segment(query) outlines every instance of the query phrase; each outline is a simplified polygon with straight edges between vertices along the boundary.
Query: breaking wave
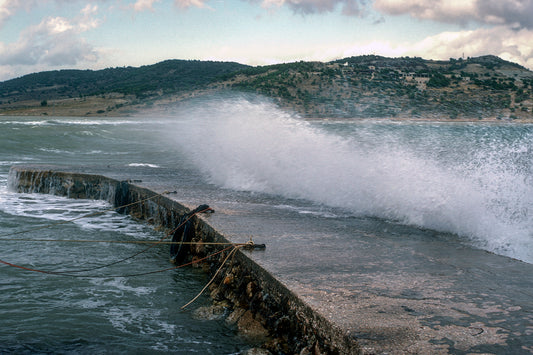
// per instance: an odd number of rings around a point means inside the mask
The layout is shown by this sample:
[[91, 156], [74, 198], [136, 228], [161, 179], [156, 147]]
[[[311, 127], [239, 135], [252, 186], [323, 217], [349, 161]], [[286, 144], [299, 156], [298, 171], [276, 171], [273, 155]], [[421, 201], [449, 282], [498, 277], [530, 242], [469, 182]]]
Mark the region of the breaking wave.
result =
[[371, 216], [434, 230], [453, 233], [469, 238], [478, 246], [498, 253], [533, 262], [533, 170], [532, 166], [533, 126], [523, 126], [507, 132], [507, 127], [494, 125], [451, 125], [360, 122], [307, 122], [279, 109], [270, 102], [240, 98], [207, 100], [182, 109], [175, 114], [180, 120], [178, 139], [173, 138], [177, 146], [190, 156], [199, 169], [216, 185], [235, 190], [259, 192], [309, 200], [322, 205], [343, 209], [357, 216]]

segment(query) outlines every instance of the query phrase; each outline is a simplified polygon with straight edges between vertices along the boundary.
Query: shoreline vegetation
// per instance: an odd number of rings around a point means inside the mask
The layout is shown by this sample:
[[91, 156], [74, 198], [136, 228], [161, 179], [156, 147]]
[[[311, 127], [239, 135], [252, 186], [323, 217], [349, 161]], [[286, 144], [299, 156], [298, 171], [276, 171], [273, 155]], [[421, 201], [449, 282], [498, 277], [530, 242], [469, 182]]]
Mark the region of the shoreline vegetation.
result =
[[95, 71], [87, 70], [63, 70], [31, 74], [0, 83], [0, 116], [49, 116], [92, 117], [105, 116], [116, 117], [131, 116], [145, 110], [164, 111], [182, 101], [201, 96], [228, 91], [258, 94], [270, 99], [282, 108], [295, 112], [304, 119], [376, 119], [467, 122], [533, 122], [533, 71], [494, 56], [436, 61], [414, 57], [391, 58], [369, 55], [346, 58], [330, 62], [301, 62], [253, 67], [231, 62], [169, 60], [148, 66], [113, 68]]

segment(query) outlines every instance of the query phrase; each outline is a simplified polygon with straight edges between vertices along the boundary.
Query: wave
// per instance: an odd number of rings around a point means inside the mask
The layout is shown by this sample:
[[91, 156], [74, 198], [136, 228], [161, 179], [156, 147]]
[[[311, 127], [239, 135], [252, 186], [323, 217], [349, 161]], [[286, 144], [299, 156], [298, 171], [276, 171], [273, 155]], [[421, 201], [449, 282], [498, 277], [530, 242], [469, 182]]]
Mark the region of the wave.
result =
[[[70, 221], [81, 228], [86, 229], [105, 231], [115, 231], [136, 238], [142, 239], [150, 228], [140, 223], [134, 223], [129, 216], [121, 215], [111, 211], [106, 211], [111, 207], [107, 201], [97, 200], [71, 199], [65, 197], [45, 194], [37, 194], [17, 193], [9, 191], [7, 186], [0, 186], [0, 212], [9, 215], [34, 219], [35, 223], [46, 221], [44, 225], [53, 223]], [[94, 214], [101, 211], [101, 214]]]
[[70, 118], [58, 119], [48, 119], [50, 118], [37, 119], [33, 118], [29, 120], [29, 119], [20, 118], [16, 120], [4, 120], [0, 121], [0, 125], [21, 126], [74, 126], [78, 125], [83, 126], [92, 126], [107, 125], [116, 126], [120, 125], [143, 124], [143, 122], [135, 119], [128, 120], [120, 119], [111, 119], [107, 118], [103, 119], [74, 119]]
[[129, 163], [131, 164], [127, 164], [127, 166], [134, 167], [144, 167], [157, 168], [161, 167], [159, 165], [147, 163]]
[[468, 238], [478, 246], [494, 252], [533, 262], [533, 169], [531, 164], [533, 133], [530, 127], [518, 137], [494, 136], [494, 127], [471, 126], [461, 131], [447, 130], [433, 124], [424, 125], [414, 124], [402, 131], [398, 125], [344, 123], [333, 129], [317, 124], [312, 124], [277, 108], [269, 102], [239, 98], [203, 102], [182, 109], [175, 114], [180, 118], [189, 117], [173, 129], [174, 144], [191, 157], [194, 163], [211, 182], [222, 187], [236, 190], [269, 193], [291, 198], [306, 199], [322, 205], [343, 209], [357, 216], [371, 216], [434, 230], [454, 233]]
[[36, 150], [46, 153], [49, 153], [57, 155], [66, 155], [70, 156], [89, 155], [126, 155], [131, 153], [124, 151], [114, 151], [92, 150], [87, 150], [81, 149], [76, 151], [72, 150], [61, 149], [55, 148], [45, 148], [41, 147]]

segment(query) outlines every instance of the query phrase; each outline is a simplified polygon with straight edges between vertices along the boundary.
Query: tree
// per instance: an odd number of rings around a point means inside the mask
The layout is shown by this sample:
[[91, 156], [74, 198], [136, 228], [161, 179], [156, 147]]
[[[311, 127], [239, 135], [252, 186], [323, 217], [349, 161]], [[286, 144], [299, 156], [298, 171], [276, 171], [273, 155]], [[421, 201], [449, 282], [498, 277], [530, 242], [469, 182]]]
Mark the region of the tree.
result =
[[432, 87], [439, 88], [446, 87], [450, 85], [450, 80], [442, 74], [438, 73], [434, 73], [431, 77], [427, 84], [428, 87]]

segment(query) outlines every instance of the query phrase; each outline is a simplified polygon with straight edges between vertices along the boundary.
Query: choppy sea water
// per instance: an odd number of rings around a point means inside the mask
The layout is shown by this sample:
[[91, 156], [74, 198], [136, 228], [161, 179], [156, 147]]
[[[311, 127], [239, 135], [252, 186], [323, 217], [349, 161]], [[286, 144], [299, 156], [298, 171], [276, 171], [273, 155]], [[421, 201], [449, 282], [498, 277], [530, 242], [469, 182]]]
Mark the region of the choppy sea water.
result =
[[[456, 234], [458, 242], [532, 263], [533, 256], [533, 124], [453, 123], [329, 120], [307, 122], [258, 98], [219, 97], [192, 101], [164, 113], [151, 113], [129, 118], [102, 118], [0, 117], [0, 234], [4, 235], [106, 209], [107, 204], [97, 201], [73, 200], [44, 195], [17, 194], [7, 190], [8, 168], [16, 164], [49, 164], [103, 168], [118, 176], [155, 177], [164, 185], [170, 181], [178, 188], [178, 201], [211, 203], [263, 204], [317, 218], [319, 224], [355, 217], [369, 218], [397, 225]], [[161, 247], [108, 269], [99, 270], [97, 278], [72, 278], [35, 273], [3, 266], [0, 341], [5, 350], [17, 352], [143, 351], [221, 353], [234, 353], [248, 347], [222, 322], [199, 320], [178, 309], [199, 291], [206, 281], [203, 275], [193, 270], [179, 270], [135, 278], [114, 277], [121, 274], [168, 267], [168, 251]], [[4, 240], [0, 259], [32, 268], [66, 271], [109, 263], [135, 253], [139, 246], [98, 243], [80, 246], [68, 243], [46, 242], [36, 243]], [[160, 234], [123, 216], [110, 213], [22, 235], [36, 239], [159, 239]]]
[[[126, 258], [143, 249], [147, 245], [100, 243], [63, 243], [56, 240], [104, 240], [114, 241], [159, 240], [162, 236], [150, 228], [112, 211], [43, 229], [38, 228], [107, 210], [110, 206], [106, 202], [86, 200], [70, 200], [65, 198], [45, 195], [19, 194], [7, 191], [3, 180], [0, 192], [0, 230], [2, 234], [0, 258], [5, 261], [31, 269], [67, 273], [78, 277], [45, 274], [2, 265], [0, 313], [2, 318], [0, 329], [0, 353], [181, 353], [185, 354], [196, 353], [227, 354], [238, 353], [249, 346], [241, 339], [221, 320], [198, 320], [191, 311], [183, 311], [179, 308], [194, 297], [207, 281], [199, 270], [182, 269], [133, 277], [122, 276], [169, 268], [168, 249], [158, 246], [134, 258], [105, 269], [97, 267]], [[33, 229], [33, 232], [11, 236], [8, 234]], [[208, 301], [204, 298], [195, 306], [203, 306]], [[34, 239], [55, 241], [40, 242]], [[87, 273], [79, 271], [96, 269]]]

